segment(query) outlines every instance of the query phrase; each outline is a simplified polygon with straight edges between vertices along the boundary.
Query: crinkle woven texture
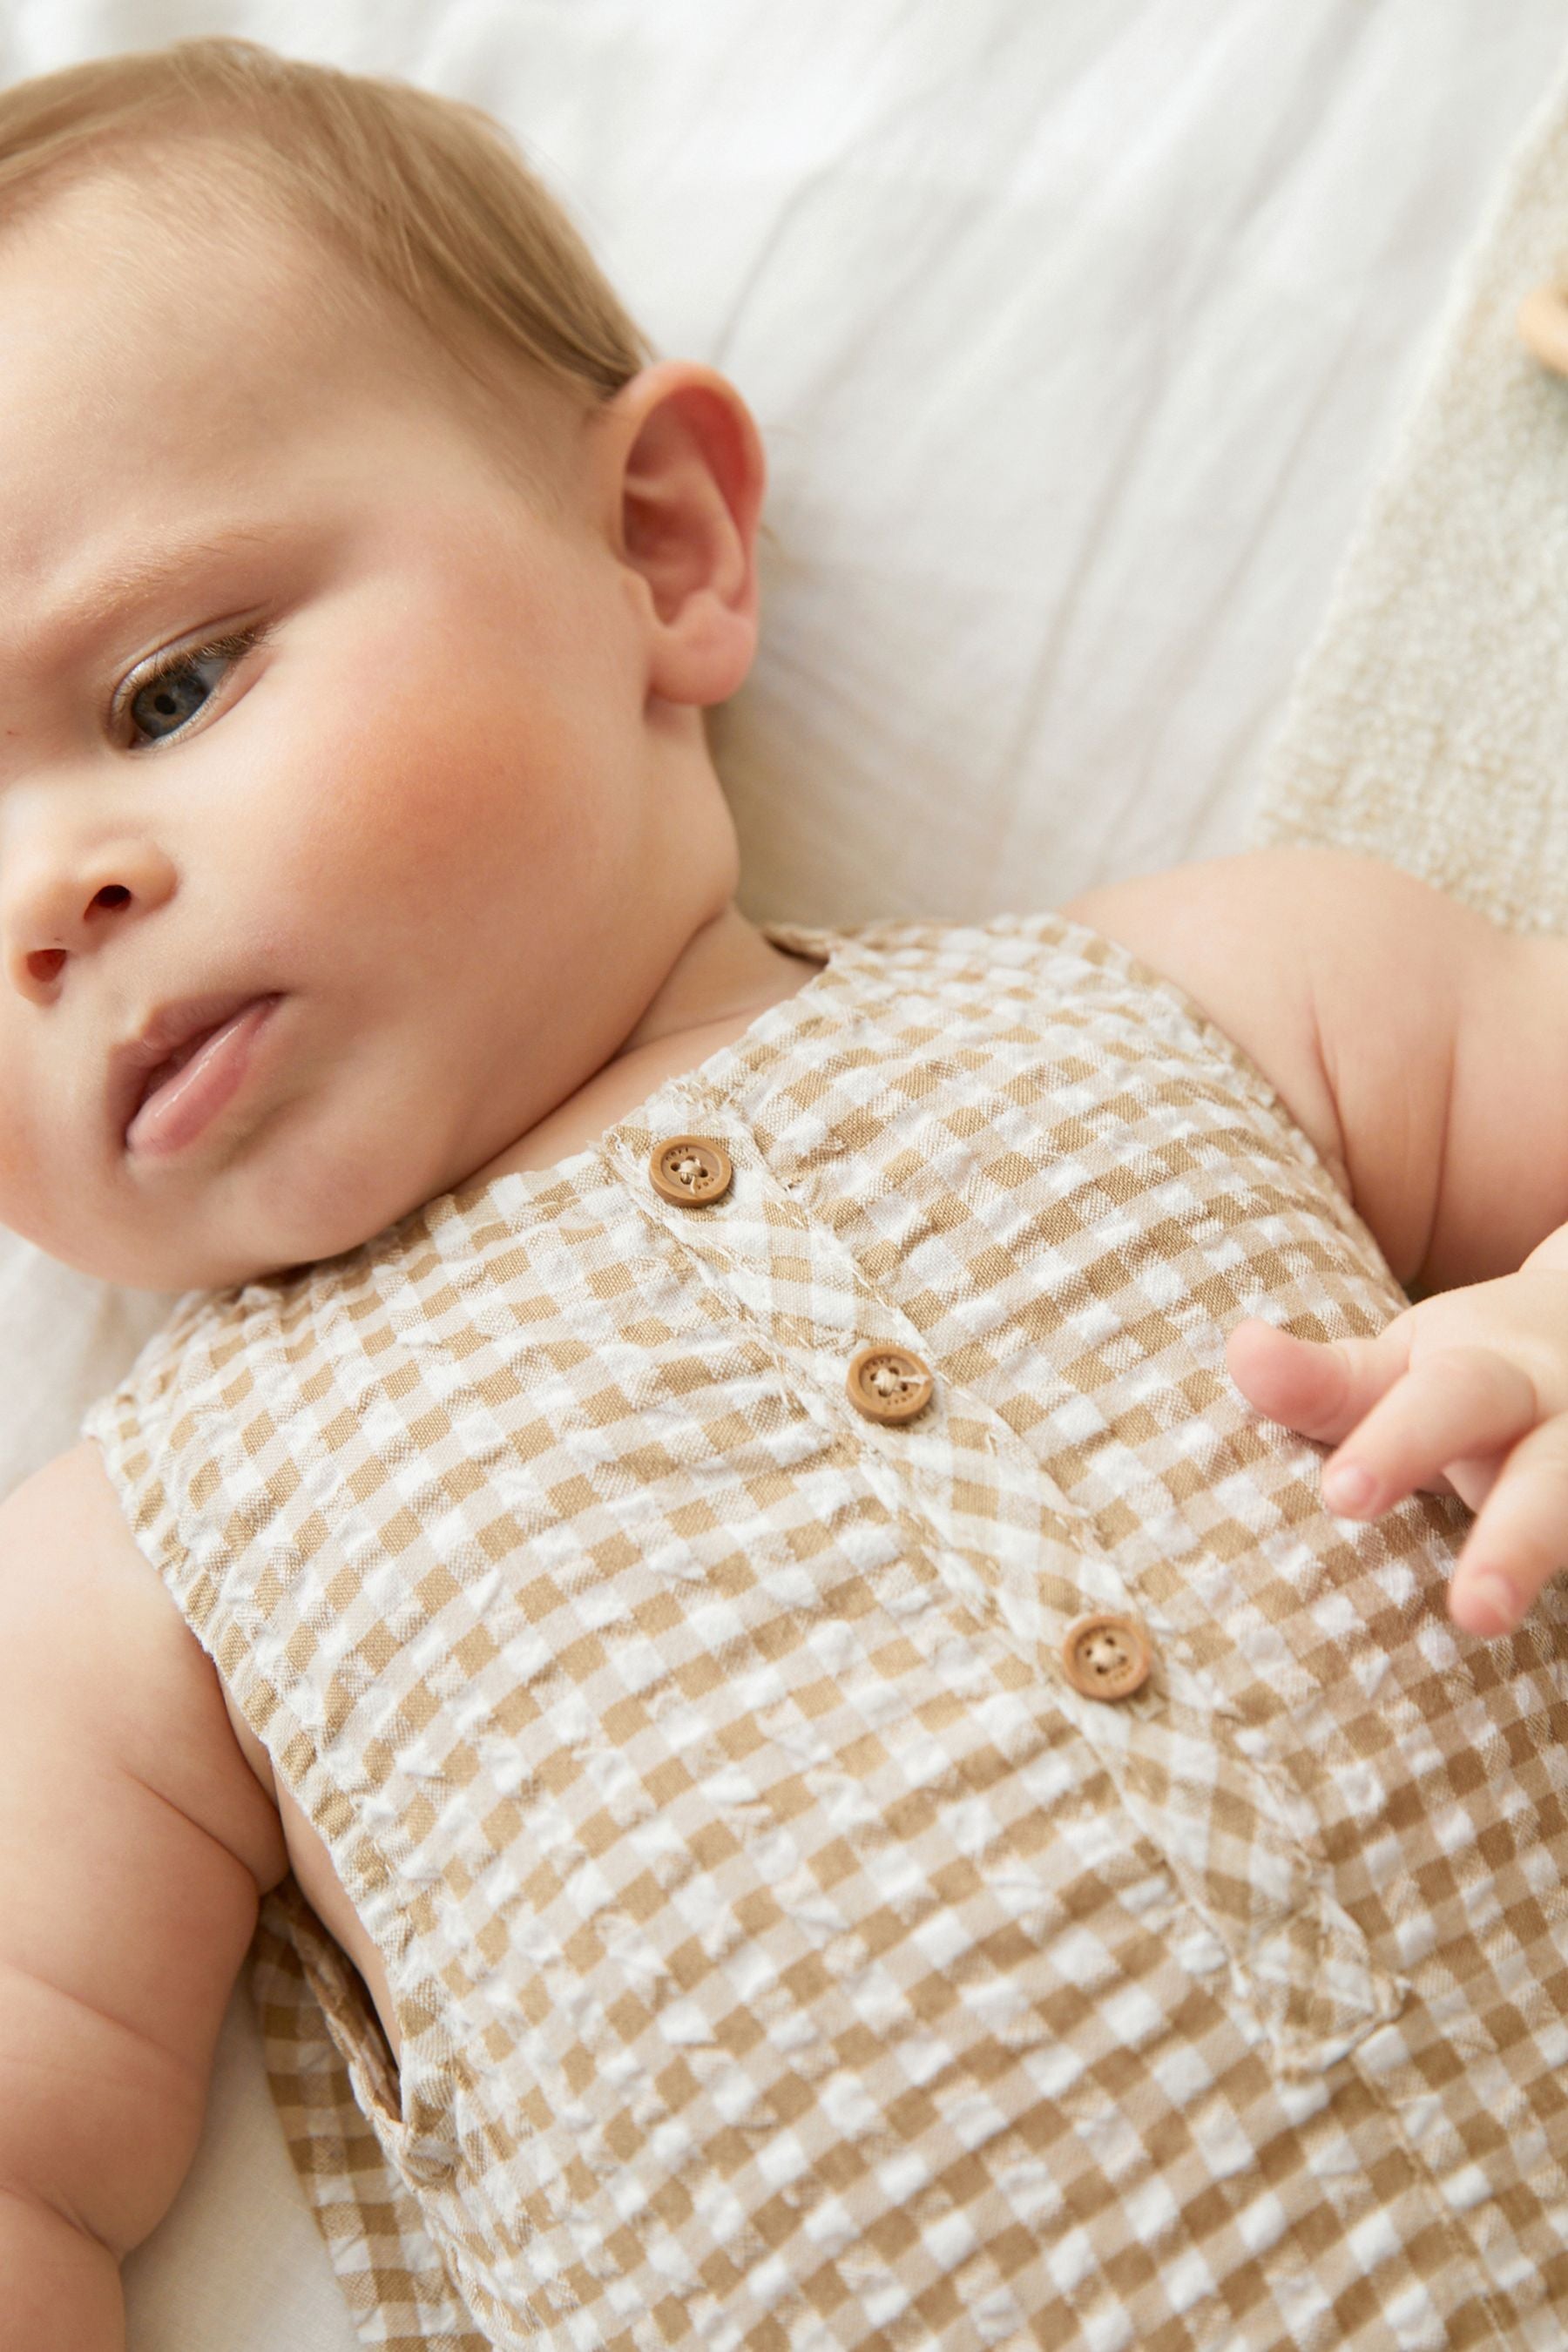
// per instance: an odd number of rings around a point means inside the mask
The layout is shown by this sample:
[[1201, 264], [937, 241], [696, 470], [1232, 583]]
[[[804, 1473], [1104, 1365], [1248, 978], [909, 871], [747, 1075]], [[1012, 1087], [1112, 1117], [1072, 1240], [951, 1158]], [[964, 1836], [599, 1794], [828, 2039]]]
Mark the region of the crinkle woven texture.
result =
[[[1561, 1586], [1510, 1641], [1461, 1636], [1445, 1614], [1461, 1507], [1426, 1496], [1363, 1527], [1323, 1511], [1317, 1447], [1252, 1414], [1223, 1370], [1226, 1328], [1256, 1313], [1314, 1338], [1375, 1331], [1405, 1303], [1373, 1242], [1270, 1087], [1184, 995], [1096, 933], [1050, 916], [770, 934], [822, 968], [737, 1041], [558, 1166], [446, 1194], [337, 1260], [182, 1302], [121, 1386], [87, 1414], [133, 1529], [310, 1821], [385, 1964], [404, 2050], [400, 2081], [359, 1978], [287, 1880], [264, 1907], [257, 1978], [279, 2107], [365, 2345], [571, 2348], [1044, 2347], [1051, 2352], [1561, 2348], [1568, 2334], [1568, 1733]], [[1150, 1680], [1115, 1705], [1079, 1694], [1059, 1662], [1066, 1628], [1100, 1609], [1136, 1617], [1154, 1653]], [[931, 1404], [902, 1426], [861, 1418], [845, 1393], [849, 1358], [873, 1339], [913, 1350], [935, 1376]], [[664, 1201], [647, 1179], [650, 1147], [683, 1131], [722, 1140], [734, 1182], [699, 1212]]]
[[1521, 343], [1516, 319], [1521, 299], [1542, 282], [1568, 285], [1568, 61], [1559, 66], [1455, 278], [1426, 379], [1363, 517], [1312, 649], [1299, 669], [1281, 736], [1271, 749], [1247, 831], [1255, 844], [1324, 841], [1403, 866], [1510, 928], [1527, 932], [1568, 930], [1568, 788], [1562, 749], [1568, 685], [1568, 381], [1544, 368]]

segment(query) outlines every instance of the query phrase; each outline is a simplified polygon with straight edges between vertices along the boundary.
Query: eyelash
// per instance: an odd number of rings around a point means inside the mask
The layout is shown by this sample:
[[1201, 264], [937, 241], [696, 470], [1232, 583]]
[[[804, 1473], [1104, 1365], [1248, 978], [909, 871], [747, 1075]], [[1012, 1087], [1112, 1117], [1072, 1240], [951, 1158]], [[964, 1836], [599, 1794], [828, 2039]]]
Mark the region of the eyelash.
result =
[[[266, 633], [264, 625], [258, 622], [219, 635], [195, 646], [186, 646], [153, 659], [149, 665], [131, 675], [114, 698], [113, 717], [122, 727], [128, 723], [131, 705], [141, 694], [164, 679], [216, 656], [225, 657], [233, 665], [260, 643]], [[205, 712], [205, 704], [183, 725], [169, 735], [127, 745], [132, 751], [155, 750], [182, 738]]]

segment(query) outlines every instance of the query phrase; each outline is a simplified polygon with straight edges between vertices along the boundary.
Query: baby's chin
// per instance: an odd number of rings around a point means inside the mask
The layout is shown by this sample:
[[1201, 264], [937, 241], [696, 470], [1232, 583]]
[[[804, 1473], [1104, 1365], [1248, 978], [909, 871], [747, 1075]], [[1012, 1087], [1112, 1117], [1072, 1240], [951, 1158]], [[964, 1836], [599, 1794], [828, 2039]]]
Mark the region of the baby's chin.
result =
[[87, 1244], [78, 1248], [41, 1239], [35, 1243], [43, 1255], [71, 1270], [126, 1292], [176, 1297], [194, 1290], [224, 1290], [245, 1287], [250, 1282], [301, 1275], [318, 1261], [309, 1257], [286, 1263], [277, 1259], [260, 1260], [253, 1252], [203, 1255], [179, 1250], [150, 1252], [145, 1246], [131, 1254]]
[[437, 1199], [484, 1180], [488, 1165], [453, 1132], [434, 1140], [431, 1111], [386, 1114], [384, 1094], [362, 1085], [327, 1097], [309, 1090], [251, 1129], [224, 1141], [206, 1168], [187, 1163], [177, 1181], [151, 1184], [114, 1225], [60, 1218], [58, 1198], [43, 1217], [11, 1227], [47, 1255], [78, 1272], [125, 1290], [173, 1296], [196, 1290], [227, 1291], [262, 1281], [284, 1281], [354, 1254]]
[[[274, 1223], [262, 1213], [236, 1216], [241, 1234], [193, 1231], [196, 1220], [187, 1217], [183, 1233], [137, 1232], [108, 1242], [101, 1234], [24, 1233], [47, 1255], [69, 1268], [124, 1290], [174, 1296], [195, 1290], [231, 1290], [259, 1281], [284, 1281], [358, 1250], [424, 1202], [408, 1199], [382, 1213], [380, 1205], [362, 1207], [358, 1214], [341, 1202], [314, 1219], [295, 1200]], [[276, 1236], [268, 1247], [258, 1237], [270, 1232]]]

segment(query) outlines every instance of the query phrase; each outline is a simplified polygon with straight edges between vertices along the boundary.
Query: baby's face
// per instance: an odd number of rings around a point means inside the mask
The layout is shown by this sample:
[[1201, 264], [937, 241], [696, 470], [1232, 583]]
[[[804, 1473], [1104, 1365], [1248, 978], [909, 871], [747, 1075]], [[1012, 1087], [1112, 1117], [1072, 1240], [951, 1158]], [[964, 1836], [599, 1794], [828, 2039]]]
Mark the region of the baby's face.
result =
[[[659, 726], [649, 694], [643, 585], [611, 543], [597, 425], [542, 397], [539, 421], [572, 486], [566, 520], [546, 520], [455, 402], [443, 402], [408, 358], [414, 330], [343, 315], [320, 256], [270, 228], [242, 226], [211, 247], [178, 237], [117, 184], [68, 191], [0, 244], [0, 1221], [84, 1271], [154, 1291], [221, 1285], [348, 1249], [485, 1165], [582, 1083], [624, 1039], [673, 959], [657, 919]], [[276, 999], [231, 1098], [180, 1149], [130, 1149], [110, 1099], [110, 1055], [167, 1004], [226, 993]]]

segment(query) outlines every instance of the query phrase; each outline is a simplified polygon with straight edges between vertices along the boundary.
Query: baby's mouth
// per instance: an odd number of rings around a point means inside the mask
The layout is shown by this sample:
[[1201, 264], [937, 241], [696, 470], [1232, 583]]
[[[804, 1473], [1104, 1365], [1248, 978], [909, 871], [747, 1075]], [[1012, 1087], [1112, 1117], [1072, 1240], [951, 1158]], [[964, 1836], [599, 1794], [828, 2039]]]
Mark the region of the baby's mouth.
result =
[[141, 1036], [125, 1040], [110, 1056], [108, 1089], [112, 1130], [121, 1148], [137, 1154], [165, 1156], [175, 1147], [174, 1134], [195, 1135], [193, 1121], [202, 1102], [216, 1109], [211, 1098], [220, 1067], [232, 1062], [233, 1032], [239, 1032], [246, 1052], [238, 1069], [242, 1074], [254, 1032], [280, 1000], [276, 991], [263, 995], [236, 990], [162, 1006], [144, 1024]]

